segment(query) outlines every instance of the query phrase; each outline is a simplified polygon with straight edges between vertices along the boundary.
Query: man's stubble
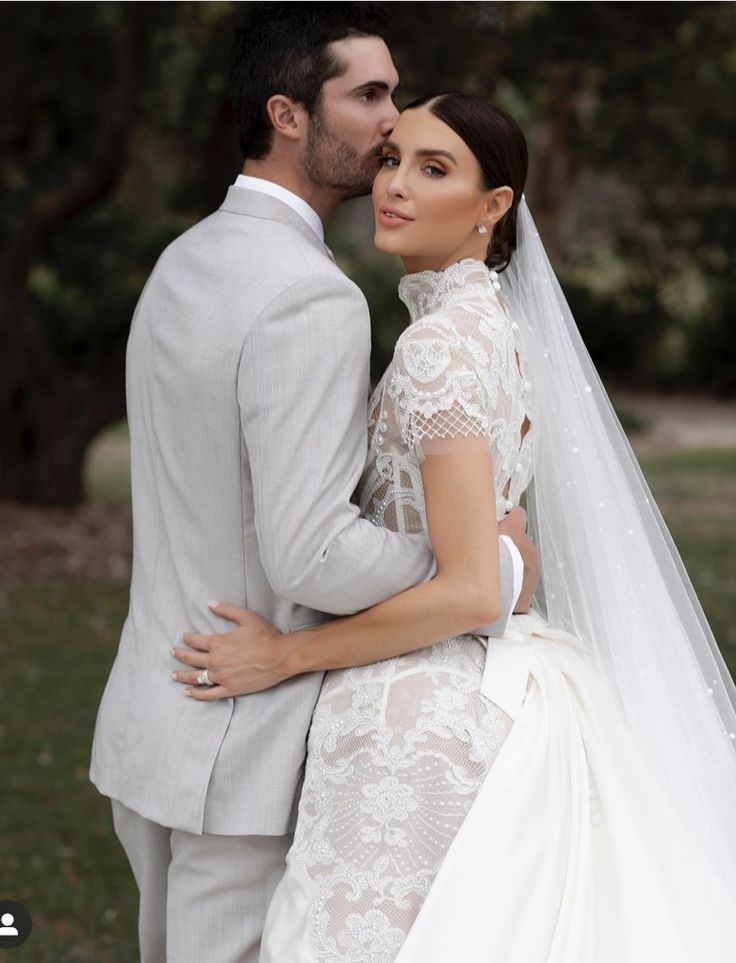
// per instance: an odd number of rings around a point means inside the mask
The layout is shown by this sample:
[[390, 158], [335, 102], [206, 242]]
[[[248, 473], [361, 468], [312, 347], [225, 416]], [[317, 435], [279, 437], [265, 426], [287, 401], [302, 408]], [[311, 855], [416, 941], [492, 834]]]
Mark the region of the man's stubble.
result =
[[327, 123], [322, 107], [319, 103], [311, 118], [303, 160], [304, 170], [311, 183], [322, 188], [328, 188], [339, 193], [342, 200], [353, 197], [364, 196], [371, 193], [373, 181], [379, 168], [378, 148], [364, 155], [346, 141]]

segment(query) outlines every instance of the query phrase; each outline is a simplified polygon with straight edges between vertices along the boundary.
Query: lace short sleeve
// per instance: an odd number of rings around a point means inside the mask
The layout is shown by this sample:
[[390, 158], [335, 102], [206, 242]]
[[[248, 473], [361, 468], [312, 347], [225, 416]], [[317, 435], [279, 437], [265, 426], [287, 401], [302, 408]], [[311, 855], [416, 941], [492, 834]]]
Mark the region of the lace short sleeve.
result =
[[[487, 393], [478, 372], [478, 364], [482, 364], [485, 358], [473, 357], [473, 344], [462, 338], [453, 324], [440, 320], [427, 320], [409, 326], [397, 342], [388, 389], [394, 404], [402, 440], [421, 460], [425, 455], [465, 449], [488, 449], [489, 415]], [[483, 352], [482, 346], [476, 342], [477, 351]]]

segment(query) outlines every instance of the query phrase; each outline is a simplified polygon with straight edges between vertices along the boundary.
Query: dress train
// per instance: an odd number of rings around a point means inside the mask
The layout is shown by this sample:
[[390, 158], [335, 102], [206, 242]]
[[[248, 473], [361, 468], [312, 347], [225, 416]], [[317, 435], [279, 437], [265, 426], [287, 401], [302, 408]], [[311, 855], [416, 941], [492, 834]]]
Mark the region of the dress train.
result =
[[[647, 771], [606, 688], [582, 655], [576, 638], [548, 627], [537, 614], [513, 617], [505, 638], [490, 640], [481, 691], [515, 721], [443, 861], [414, 924], [397, 955], [377, 947], [375, 959], [405, 963], [491, 963], [732, 963], [736, 949], [736, 900], [699, 853], [692, 833], [680, 826], [655, 775]], [[259, 963], [318, 963], [311, 946], [308, 923], [313, 899], [313, 883], [298, 865], [291, 864], [270, 905]], [[726, 932], [722, 921], [732, 921]]]
[[[580, 655], [575, 638], [546, 626], [538, 615], [514, 617], [512, 633], [504, 640], [491, 640], [483, 685], [483, 692], [515, 716], [514, 726], [457, 835], [395, 963], [442, 963], [459, 958], [465, 963], [659, 963], [727, 963], [736, 953], [736, 894], [729, 893], [694, 845], [692, 834], [679, 824], [660, 785], [643, 764], [604, 685]], [[723, 930], [723, 920], [731, 920], [730, 933]], [[528, 687], [520, 707], [520, 689]]]

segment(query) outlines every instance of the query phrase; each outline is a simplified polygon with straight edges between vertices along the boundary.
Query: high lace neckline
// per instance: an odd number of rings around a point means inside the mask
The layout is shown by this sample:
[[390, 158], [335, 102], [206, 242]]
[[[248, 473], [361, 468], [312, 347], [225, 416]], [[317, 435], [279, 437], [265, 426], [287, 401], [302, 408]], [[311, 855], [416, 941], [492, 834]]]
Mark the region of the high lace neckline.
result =
[[464, 258], [442, 271], [427, 270], [406, 275], [400, 280], [398, 293], [401, 300], [408, 309], [411, 323], [452, 303], [461, 295], [466, 298], [472, 288], [496, 298], [489, 269], [484, 262], [474, 258]]

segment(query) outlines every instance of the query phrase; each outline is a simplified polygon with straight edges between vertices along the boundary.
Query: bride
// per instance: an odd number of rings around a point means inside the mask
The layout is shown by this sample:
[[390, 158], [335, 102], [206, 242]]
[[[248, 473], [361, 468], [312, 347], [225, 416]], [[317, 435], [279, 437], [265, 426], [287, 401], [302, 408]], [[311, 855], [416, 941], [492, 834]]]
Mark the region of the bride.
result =
[[[374, 664], [328, 672], [313, 719], [295, 839], [265, 926], [261, 963], [427, 963], [458, 960], [579, 963], [732, 960], [736, 947], [735, 779], [733, 748], [719, 716], [731, 721], [730, 680], [679, 575], [673, 550], [571, 321], [523, 199], [527, 147], [515, 122], [477, 97], [454, 94], [416, 102], [403, 113], [390, 139], [373, 189], [377, 248], [400, 255], [408, 272], [399, 289], [411, 320], [370, 403], [370, 451], [358, 494], [362, 513], [379, 525], [428, 533], [438, 561], [437, 578], [358, 616], [315, 630], [316, 635], [376, 633]], [[528, 494], [531, 522], [542, 553], [544, 602], [531, 616], [513, 616], [506, 637], [486, 644], [452, 596], [454, 582], [473, 586], [480, 600], [498, 592], [495, 524], [534, 480]]]
[[[267, 917], [260, 963], [656, 963], [725, 963], [736, 954], [736, 786], [734, 689], [681, 564], [575, 327], [523, 197], [528, 155], [522, 133], [511, 117], [472, 94], [443, 94], [410, 104], [395, 127], [373, 189], [377, 248], [401, 256], [407, 271], [398, 291], [411, 319], [370, 402], [370, 449], [357, 497], [363, 514], [377, 525], [427, 534], [439, 565], [436, 578], [364, 612], [292, 636], [294, 646], [318, 644], [329, 656], [331, 641], [353, 641], [353, 669], [334, 658], [315, 710], [294, 843]], [[473, 629], [492, 618], [499, 602], [496, 522], [523, 497], [543, 561], [542, 585], [530, 615], [512, 616], [505, 637], [489, 640]]]

